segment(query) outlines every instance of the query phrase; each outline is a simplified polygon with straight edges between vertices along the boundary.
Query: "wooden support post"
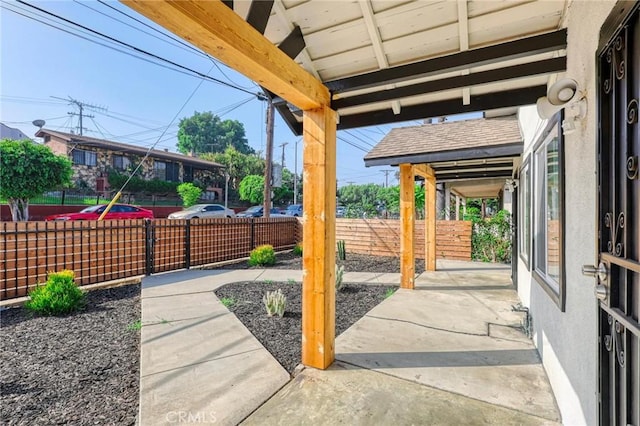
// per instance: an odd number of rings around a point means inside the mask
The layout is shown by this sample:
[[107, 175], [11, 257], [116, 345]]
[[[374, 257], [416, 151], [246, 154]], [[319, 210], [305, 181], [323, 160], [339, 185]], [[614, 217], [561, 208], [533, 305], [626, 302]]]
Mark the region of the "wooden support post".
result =
[[448, 188], [445, 183], [445, 220], [451, 220], [450, 210], [451, 206], [451, 193], [450, 188]]
[[425, 271], [436, 271], [436, 200], [437, 194], [435, 177], [427, 177], [425, 180]]
[[400, 164], [400, 220], [401, 242], [400, 246], [401, 276], [401, 288], [414, 289], [415, 264], [414, 241], [415, 213], [414, 170], [411, 164]]
[[460, 209], [461, 205], [460, 201], [460, 196], [456, 195], [455, 196], [455, 206], [456, 204], [455, 211], [455, 220], [460, 220]]
[[336, 165], [336, 113], [327, 106], [304, 111], [303, 126], [304, 131], [303, 172], [304, 191], [303, 206], [304, 215], [303, 224], [303, 270], [302, 331], [302, 361], [304, 365], [320, 369], [327, 369], [335, 359], [335, 255]]

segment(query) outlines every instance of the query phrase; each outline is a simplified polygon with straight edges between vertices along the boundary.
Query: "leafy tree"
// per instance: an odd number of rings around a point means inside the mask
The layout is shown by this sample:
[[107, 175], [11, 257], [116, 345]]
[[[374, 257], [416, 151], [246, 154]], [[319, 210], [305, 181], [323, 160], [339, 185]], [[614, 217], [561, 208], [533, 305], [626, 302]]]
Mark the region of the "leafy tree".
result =
[[230, 177], [229, 184], [229, 198], [237, 198], [240, 183], [247, 175], [264, 175], [265, 165], [265, 160], [261, 158], [256, 154], [243, 154], [231, 145], [222, 152], [218, 153], [207, 153], [202, 155], [201, 158], [224, 165]]
[[196, 204], [202, 193], [202, 189], [196, 186], [192, 183], [183, 183], [177, 186], [177, 191], [183, 201], [183, 207], [190, 207]]
[[193, 116], [181, 119], [179, 124], [178, 139], [178, 150], [185, 155], [192, 151], [194, 154], [211, 153], [223, 153], [227, 147], [231, 146], [241, 153], [246, 154], [253, 154], [254, 150], [250, 147], [246, 138], [245, 131], [243, 124], [236, 120], [222, 120], [211, 112], [195, 112]]
[[[387, 187], [386, 188], [376, 184], [366, 184], [362, 185], [350, 185], [340, 188], [338, 195], [340, 203], [347, 208], [347, 217], [378, 216], [386, 213], [392, 216], [397, 216], [399, 213], [399, 186]], [[416, 211], [419, 212], [424, 209], [424, 189], [419, 185], [414, 186], [415, 202]]]
[[257, 175], [247, 175], [241, 182], [239, 186], [239, 191], [240, 199], [248, 201], [254, 204], [263, 204], [264, 186], [264, 177]]
[[40, 195], [44, 192], [70, 184], [72, 169], [70, 160], [64, 156], [55, 155], [47, 146], [37, 144], [30, 140], [13, 141], [5, 139], [0, 142], [0, 197], [7, 199], [12, 215], [13, 221], [28, 221], [28, 209], [29, 199]]

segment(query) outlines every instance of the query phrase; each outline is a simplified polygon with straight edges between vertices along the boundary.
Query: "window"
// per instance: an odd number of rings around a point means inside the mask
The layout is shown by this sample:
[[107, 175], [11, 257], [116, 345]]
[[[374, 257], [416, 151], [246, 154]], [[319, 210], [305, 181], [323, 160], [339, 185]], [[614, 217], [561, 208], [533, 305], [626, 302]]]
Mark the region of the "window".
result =
[[127, 170], [131, 164], [131, 163], [128, 157], [120, 155], [113, 155], [112, 158], [112, 164], [114, 169], [119, 170]]
[[533, 209], [535, 213], [534, 219], [533, 256], [533, 268], [534, 276], [552, 298], [564, 312], [564, 298], [563, 231], [564, 226], [563, 209], [564, 192], [563, 183], [564, 166], [563, 161], [563, 143], [560, 125], [561, 118], [559, 113], [550, 123], [534, 149], [534, 180]]
[[530, 267], [531, 237], [531, 184], [530, 157], [528, 157], [523, 164], [520, 171], [519, 194], [519, 198], [518, 203], [520, 207], [518, 212], [519, 216], [518, 220], [519, 226], [519, 237], [518, 235], [520, 257], [526, 265], [528, 270]]
[[205, 211], [223, 211], [224, 209], [224, 207], [217, 205], [210, 205], [205, 208]]
[[154, 174], [155, 178], [165, 181], [178, 182], [179, 180], [179, 164], [175, 163], [166, 162], [158, 161], [154, 161]]
[[73, 149], [71, 153], [72, 153], [72, 158], [73, 164], [77, 165], [96, 166], [97, 162], [97, 153], [92, 151], [88, 151], [77, 149]]

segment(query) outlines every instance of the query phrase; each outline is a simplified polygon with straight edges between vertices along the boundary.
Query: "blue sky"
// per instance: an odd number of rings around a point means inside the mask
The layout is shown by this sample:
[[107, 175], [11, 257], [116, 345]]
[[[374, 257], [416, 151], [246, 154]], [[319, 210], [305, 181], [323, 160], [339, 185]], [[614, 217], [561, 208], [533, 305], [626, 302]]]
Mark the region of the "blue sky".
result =
[[[250, 145], [258, 151], [264, 151], [265, 135], [265, 104], [251, 94], [260, 91], [254, 83], [222, 64], [214, 65], [211, 59], [121, 14], [118, 10], [134, 17], [156, 29], [160, 28], [117, 1], [108, 3], [67, 1], [28, 2], [33, 5], [194, 70], [238, 87], [242, 90], [207, 81], [203, 82], [171, 126], [166, 128], [202, 79], [174, 71], [132, 56], [143, 56], [123, 46], [119, 46], [16, 2], [3, 0], [0, 12], [0, 121], [33, 136], [37, 128], [30, 123], [36, 119], [46, 119], [46, 128], [69, 132], [69, 127], [77, 127], [77, 117], [70, 117], [67, 112], [77, 112], [77, 108], [67, 102], [51, 97], [70, 98], [103, 108], [84, 110], [94, 118], [84, 118], [85, 135], [114, 140], [148, 147], [160, 139], [156, 149], [176, 150], [178, 120], [197, 111], [212, 111], [225, 119], [236, 119], [244, 124]], [[338, 145], [338, 180], [340, 186], [349, 183], [384, 183], [384, 168], [366, 168], [362, 158], [393, 126], [386, 125], [339, 132]], [[279, 162], [282, 154], [281, 144], [286, 142], [285, 161], [287, 169], [294, 170], [295, 141], [298, 140], [276, 113], [274, 156]], [[56, 26], [126, 52], [119, 52], [56, 29], [46, 24]], [[302, 167], [302, 143], [298, 143], [298, 172]], [[37, 22], [19, 15], [12, 11], [34, 17], [46, 23]], [[389, 177], [389, 184], [396, 184], [393, 172]], [[403, 124], [416, 125], [416, 121]]]

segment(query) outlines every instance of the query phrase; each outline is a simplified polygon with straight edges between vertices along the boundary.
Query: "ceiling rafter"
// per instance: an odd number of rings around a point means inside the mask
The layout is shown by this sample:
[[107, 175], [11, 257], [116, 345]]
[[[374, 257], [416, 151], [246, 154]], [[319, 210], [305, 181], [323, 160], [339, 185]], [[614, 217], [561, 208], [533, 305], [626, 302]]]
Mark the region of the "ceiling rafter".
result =
[[567, 29], [560, 30], [498, 44], [488, 46], [407, 64], [326, 82], [325, 85], [335, 94], [413, 79], [476, 67], [555, 51], [565, 49], [567, 45]]
[[[395, 99], [427, 94], [436, 92], [510, 80], [515, 79], [566, 71], [566, 57], [561, 57], [532, 62], [458, 76], [451, 77], [403, 86], [392, 89], [336, 99], [332, 100], [332, 108], [337, 109], [352, 107]], [[468, 101], [465, 105], [469, 105]]]
[[[375, 19], [375, 15], [369, 0], [360, 0], [359, 3], [367, 31], [371, 40], [372, 45], [379, 67], [382, 69], [388, 68], [389, 64], [378, 29]], [[391, 107], [395, 115], [400, 114], [401, 108], [400, 102], [397, 99], [391, 102]], [[392, 89], [396, 87], [395, 85], [389, 85], [386, 89]]]
[[252, 27], [262, 34], [265, 32], [274, 2], [273, 0], [253, 0], [250, 5], [246, 20]]
[[[458, 21], [459, 37], [460, 51], [465, 51], [469, 50], [469, 37], [468, 14], [467, 0], [458, 0], [457, 4], [458, 14]], [[470, 87], [463, 87], [463, 104], [467, 106], [470, 102]], [[470, 70], [468, 68], [462, 71], [463, 76], [469, 74]]]
[[460, 105], [459, 99], [451, 99], [403, 107], [402, 113], [398, 115], [391, 113], [387, 110], [380, 110], [348, 115], [342, 115], [338, 130], [404, 121], [457, 114], [467, 112], [484, 111], [493, 109], [524, 105], [535, 103], [538, 98], [546, 95], [547, 88], [545, 84], [536, 86], [477, 95], [471, 96], [471, 105]]
[[[273, 5], [273, 9], [276, 15], [286, 27], [289, 32], [291, 32], [295, 29], [296, 25], [292, 22], [288, 15], [287, 11], [281, 0], [275, 0]], [[315, 77], [319, 80], [322, 80], [318, 72], [313, 65], [313, 61], [310, 56], [306, 48], [300, 52], [301, 60], [303, 67]]]

